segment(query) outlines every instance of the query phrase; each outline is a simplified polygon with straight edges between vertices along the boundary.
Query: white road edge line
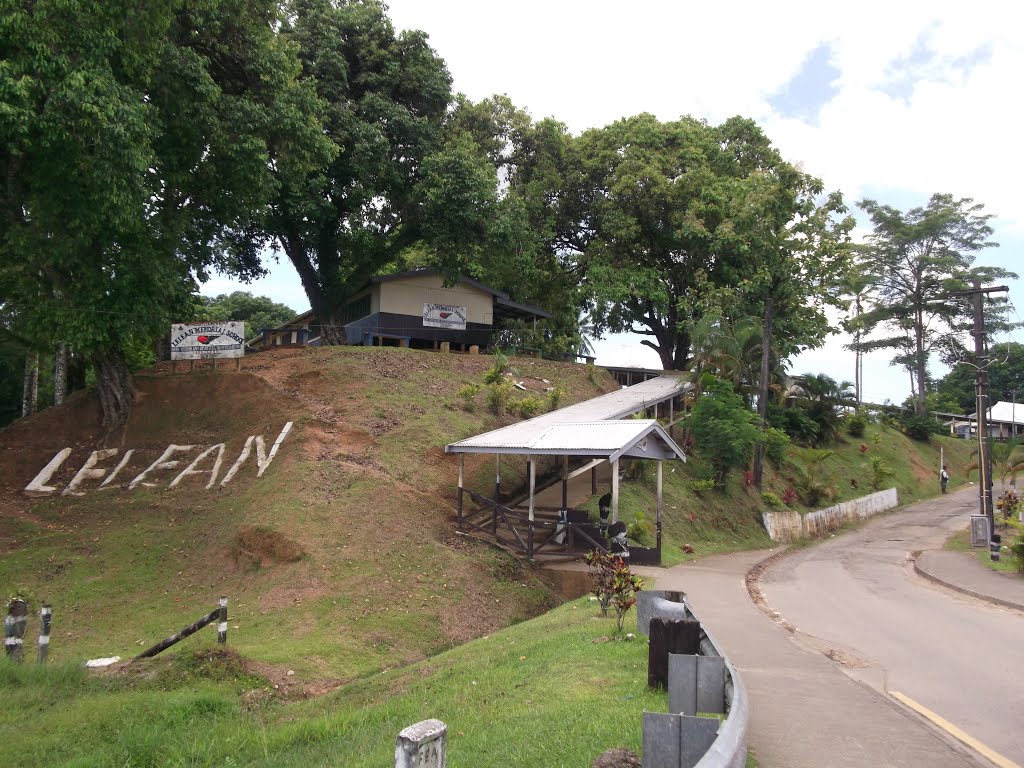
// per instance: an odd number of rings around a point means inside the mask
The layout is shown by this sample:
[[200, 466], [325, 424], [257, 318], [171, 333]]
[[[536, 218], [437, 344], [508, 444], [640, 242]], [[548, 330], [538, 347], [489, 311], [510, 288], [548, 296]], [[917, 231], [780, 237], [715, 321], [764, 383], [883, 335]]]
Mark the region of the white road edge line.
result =
[[931, 721], [943, 730], [958, 740], [982, 755], [1000, 768], [1022, 768], [1018, 764], [998, 753], [937, 714], [909, 697], [897, 691], [888, 691], [891, 696]]

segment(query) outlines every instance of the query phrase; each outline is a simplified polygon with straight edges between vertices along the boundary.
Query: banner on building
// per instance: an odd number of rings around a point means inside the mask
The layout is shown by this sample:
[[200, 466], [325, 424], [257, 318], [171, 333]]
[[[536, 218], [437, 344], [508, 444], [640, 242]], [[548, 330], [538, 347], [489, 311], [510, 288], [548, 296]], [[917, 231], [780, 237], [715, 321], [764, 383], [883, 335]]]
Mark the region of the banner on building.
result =
[[424, 304], [423, 317], [423, 326], [457, 330], [465, 330], [467, 326], [467, 308], [448, 305], [428, 303]]
[[236, 321], [227, 322], [210, 322], [173, 324], [171, 328], [171, 360], [183, 360], [233, 358], [242, 357], [244, 353], [244, 322]]

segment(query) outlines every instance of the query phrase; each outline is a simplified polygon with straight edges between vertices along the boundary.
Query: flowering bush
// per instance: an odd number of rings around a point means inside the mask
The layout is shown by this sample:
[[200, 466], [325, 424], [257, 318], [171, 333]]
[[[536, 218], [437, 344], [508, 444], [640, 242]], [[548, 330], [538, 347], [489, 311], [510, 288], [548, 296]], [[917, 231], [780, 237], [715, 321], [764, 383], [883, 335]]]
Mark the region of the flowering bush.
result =
[[642, 588], [642, 578], [631, 572], [628, 564], [621, 558], [600, 550], [593, 550], [584, 557], [595, 585], [593, 591], [602, 610], [602, 615], [607, 616], [609, 606], [614, 608], [616, 613], [617, 631], [621, 635], [625, 615], [636, 602], [636, 595]]

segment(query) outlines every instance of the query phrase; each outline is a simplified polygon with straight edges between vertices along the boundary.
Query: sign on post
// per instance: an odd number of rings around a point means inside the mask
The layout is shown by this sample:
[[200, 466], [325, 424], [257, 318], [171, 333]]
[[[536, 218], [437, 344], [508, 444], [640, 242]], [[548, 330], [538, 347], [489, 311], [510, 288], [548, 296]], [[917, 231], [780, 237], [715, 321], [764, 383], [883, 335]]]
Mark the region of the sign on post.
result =
[[173, 324], [171, 328], [171, 360], [225, 359], [242, 357], [244, 353], [245, 335], [244, 322], [236, 321]]

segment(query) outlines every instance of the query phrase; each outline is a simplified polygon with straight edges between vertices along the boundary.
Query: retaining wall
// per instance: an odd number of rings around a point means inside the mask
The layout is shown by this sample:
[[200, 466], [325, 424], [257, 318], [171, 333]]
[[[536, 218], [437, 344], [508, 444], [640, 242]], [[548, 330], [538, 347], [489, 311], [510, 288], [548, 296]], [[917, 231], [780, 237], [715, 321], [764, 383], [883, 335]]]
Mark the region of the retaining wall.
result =
[[838, 529], [847, 523], [867, 518], [883, 511], [897, 507], [898, 503], [897, 488], [891, 488], [862, 497], [844, 502], [803, 515], [792, 510], [764, 512], [762, 516], [765, 527], [771, 539], [778, 542], [787, 543], [803, 538], [813, 538]]

